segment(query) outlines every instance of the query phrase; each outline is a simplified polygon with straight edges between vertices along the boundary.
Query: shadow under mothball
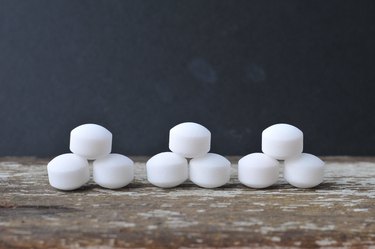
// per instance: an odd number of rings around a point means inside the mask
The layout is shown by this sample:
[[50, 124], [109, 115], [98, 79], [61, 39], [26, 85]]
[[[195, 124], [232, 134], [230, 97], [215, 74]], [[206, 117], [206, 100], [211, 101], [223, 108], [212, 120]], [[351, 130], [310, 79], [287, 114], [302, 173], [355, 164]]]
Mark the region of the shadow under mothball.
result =
[[168, 188], [160, 188], [155, 186], [150, 183], [144, 182], [133, 182], [128, 185], [121, 188], [116, 189], [112, 189], [104, 188], [94, 183], [89, 183], [76, 190], [68, 191], [61, 190], [55, 189], [56, 191], [64, 193], [77, 193], [90, 191], [98, 189], [109, 191], [118, 192], [123, 192], [135, 190], [150, 189], [154, 189], [160, 191], [191, 191], [208, 190], [220, 192], [220, 191], [233, 190], [237, 189], [243, 191], [264, 191], [271, 190], [269, 191], [282, 190], [292, 190], [308, 192], [313, 192], [317, 190], [337, 190], [339, 185], [334, 182], [324, 182], [317, 186], [312, 188], [296, 188], [289, 184], [285, 183], [278, 183], [274, 185], [270, 186], [266, 188], [259, 188], [261, 189], [247, 187], [240, 183], [229, 183], [223, 186], [216, 188], [204, 188], [196, 185], [191, 182], [187, 182], [180, 185], [176, 187]]

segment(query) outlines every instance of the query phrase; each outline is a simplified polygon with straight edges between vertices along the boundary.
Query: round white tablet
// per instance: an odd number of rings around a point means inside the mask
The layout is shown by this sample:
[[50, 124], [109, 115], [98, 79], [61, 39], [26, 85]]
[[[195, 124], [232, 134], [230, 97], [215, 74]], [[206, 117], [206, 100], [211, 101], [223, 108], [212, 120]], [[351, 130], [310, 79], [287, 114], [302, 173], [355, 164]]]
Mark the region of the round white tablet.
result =
[[73, 153], [81, 156], [89, 160], [94, 160], [107, 155], [111, 152], [112, 144], [112, 133], [105, 128], [99, 125], [95, 124], [84, 124], [77, 127], [71, 131], [70, 140], [70, 149]]
[[199, 124], [191, 122], [181, 123], [182, 124], [177, 125], [170, 130], [169, 141], [169, 149], [173, 152], [187, 158], [193, 158], [202, 156], [206, 154], [210, 149], [211, 138], [211, 134], [209, 130], [203, 126]]
[[231, 164], [229, 160], [222, 156], [214, 153], [209, 153], [202, 157], [191, 159], [189, 163], [190, 169], [189, 173], [190, 175], [190, 180], [197, 185], [204, 188], [216, 188], [221, 186], [225, 184], [230, 180], [231, 168]]
[[110, 154], [102, 158], [98, 159], [93, 162], [93, 178], [96, 183], [101, 186], [105, 188], [114, 189], [121, 188], [129, 184], [134, 178], [134, 162], [126, 156], [119, 154]]
[[267, 155], [279, 160], [284, 160], [288, 158], [294, 157], [303, 152], [303, 133], [298, 128], [288, 124], [276, 124], [269, 127], [262, 132], [262, 151]]
[[48, 163], [47, 168], [48, 176], [50, 185], [56, 189], [65, 190], [73, 190], [79, 188], [89, 181], [90, 176], [89, 169], [89, 165], [87, 160], [75, 154], [67, 153], [56, 157]]
[[265, 188], [270, 186], [277, 182], [279, 175], [279, 162], [276, 160], [262, 153], [252, 153], [240, 159], [238, 163], [238, 177], [240, 182], [245, 185], [249, 187], [256, 188]]
[[296, 157], [291, 159], [286, 160], [284, 164], [284, 177], [287, 182], [296, 187], [301, 188], [310, 188], [314, 187], [318, 185], [323, 181], [325, 164], [322, 160], [312, 154], [302, 153]]
[[187, 160], [183, 157], [175, 153], [169, 152], [164, 152], [156, 155], [149, 159], [146, 164], [147, 170], [147, 178], [150, 183], [156, 186], [163, 188], [171, 188], [180, 185], [188, 179], [188, 165]]

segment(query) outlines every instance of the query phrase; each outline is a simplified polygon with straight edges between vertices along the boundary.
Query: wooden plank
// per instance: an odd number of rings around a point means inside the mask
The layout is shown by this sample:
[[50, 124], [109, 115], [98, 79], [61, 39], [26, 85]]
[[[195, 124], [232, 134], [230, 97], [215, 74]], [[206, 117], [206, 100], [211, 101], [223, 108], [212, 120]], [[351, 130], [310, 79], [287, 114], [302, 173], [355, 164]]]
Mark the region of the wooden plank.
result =
[[[92, 181], [80, 190], [69, 192], [58, 191], [49, 186], [46, 169], [47, 159], [27, 158], [0, 158], [0, 248], [73, 248], [146, 247], [150, 248], [205, 247], [253, 247], [264, 248], [273, 247], [288, 248], [297, 247], [350, 248], [375, 248], [375, 158], [327, 157], [326, 181], [317, 188], [304, 190], [291, 187], [281, 178], [276, 186], [262, 190], [256, 190], [244, 187], [237, 180], [235, 163], [231, 181], [225, 187], [210, 190], [196, 187], [190, 182], [173, 189], [160, 189], [152, 186], [146, 180], [144, 158], [136, 158], [136, 180], [130, 186], [117, 190], [109, 190], [98, 187]], [[236, 162], [239, 157], [231, 157], [232, 161]]]

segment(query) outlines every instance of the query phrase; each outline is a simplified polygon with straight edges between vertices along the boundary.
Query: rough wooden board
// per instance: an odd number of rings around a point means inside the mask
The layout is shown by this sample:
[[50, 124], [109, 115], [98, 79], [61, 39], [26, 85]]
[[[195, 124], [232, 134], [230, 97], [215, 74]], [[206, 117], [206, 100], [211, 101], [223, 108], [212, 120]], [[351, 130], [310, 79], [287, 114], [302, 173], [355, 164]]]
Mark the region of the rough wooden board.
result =
[[[136, 181], [129, 186], [119, 190], [108, 190], [98, 187], [92, 182], [78, 191], [68, 192], [57, 191], [48, 185], [46, 166], [48, 160], [32, 158], [0, 158], [0, 248], [76, 248], [143, 247], [166, 248], [189, 247], [257, 247], [261, 248], [276, 247], [284, 248], [299, 247], [358, 248], [375, 248], [375, 158], [330, 157], [325, 159], [327, 163], [326, 181], [317, 188], [305, 190], [293, 188], [280, 178], [280, 182], [274, 187], [262, 190], [256, 190], [244, 187], [238, 181], [236, 175], [237, 165], [233, 164], [233, 174], [230, 183], [222, 188], [212, 190], [199, 188], [188, 182], [180, 187], [166, 190], [154, 187], [145, 180], [145, 163], [136, 163]], [[144, 162], [146, 158], [134, 158], [134, 160]], [[232, 157], [235, 163], [239, 157]]]

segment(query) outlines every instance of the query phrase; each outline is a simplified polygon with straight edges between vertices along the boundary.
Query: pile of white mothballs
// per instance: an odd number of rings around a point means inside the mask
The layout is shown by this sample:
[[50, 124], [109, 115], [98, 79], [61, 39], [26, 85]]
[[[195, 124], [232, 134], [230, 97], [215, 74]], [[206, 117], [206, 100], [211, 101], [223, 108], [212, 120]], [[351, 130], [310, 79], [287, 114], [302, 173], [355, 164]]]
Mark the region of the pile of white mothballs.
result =
[[[189, 179], [198, 186], [205, 188], [216, 188], [224, 185], [230, 180], [231, 170], [231, 163], [224, 157], [214, 153], [210, 153], [211, 134], [208, 129], [197, 123], [188, 122], [177, 125], [170, 130], [169, 139], [169, 148], [172, 152], [163, 152], [156, 155], [147, 161], [147, 178], [150, 183], [161, 188], [169, 188], [178, 186]], [[119, 154], [111, 154], [112, 140], [112, 135], [108, 130], [101, 126], [93, 124], [84, 124], [72, 130], [70, 140], [70, 150], [74, 153], [60, 155], [52, 160], [47, 166], [50, 185], [58, 189], [69, 190], [77, 189], [89, 181], [90, 175], [88, 160], [93, 160], [93, 176], [95, 182], [102, 187], [114, 189], [126, 186], [134, 179], [134, 162], [127, 157]], [[284, 124], [276, 124], [265, 129], [262, 134], [262, 153], [252, 153], [240, 159], [238, 163], [238, 178], [241, 183], [252, 188], [265, 188], [274, 184], [279, 180], [280, 164], [278, 160], [284, 160], [284, 179], [292, 185], [299, 188], [309, 188], [317, 186], [323, 181], [325, 163], [314, 155], [303, 153], [303, 132], [292, 125]]]
[[[203, 126], [196, 123], [189, 122], [182, 123], [172, 128], [169, 135], [169, 149], [173, 152], [165, 152], [157, 154], [147, 161], [147, 177], [149, 182], [156, 186], [164, 188], [174, 187], [184, 182], [189, 178], [192, 182], [201, 187], [210, 188], [220, 187], [229, 181], [231, 172], [231, 163], [223, 156], [213, 153], [209, 153], [211, 144], [211, 134], [209, 130]], [[188, 163], [187, 158], [192, 158]]]
[[56, 157], [48, 163], [47, 168], [50, 185], [61, 190], [73, 190], [79, 188], [89, 181], [90, 177], [89, 163], [88, 160], [93, 160], [93, 179], [99, 185], [105, 188], [115, 189], [123, 187], [129, 184], [134, 178], [134, 164], [132, 160], [125, 156], [120, 154], [111, 154], [112, 144], [112, 133], [102, 126], [94, 124], [84, 124], [72, 130], [70, 136], [70, 149], [72, 153], [64, 154]]
[[252, 153], [240, 159], [238, 163], [238, 177], [240, 182], [248, 187], [257, 188], [265, 188], [270, 186], [278, 181], [280, 164], [278, 160], [284, 160], [284, 177], [287, 182], [292, 185], [299, 188], [311, 188], [320, 184], [323, 180], [325, 164], [322, 160], [312, 154], [302, 153], [303, 149], [303, 134], [301, 130], [289, 124], [276, 124], [269, 127], [262, 132], [262, 149], [263, 153]]

